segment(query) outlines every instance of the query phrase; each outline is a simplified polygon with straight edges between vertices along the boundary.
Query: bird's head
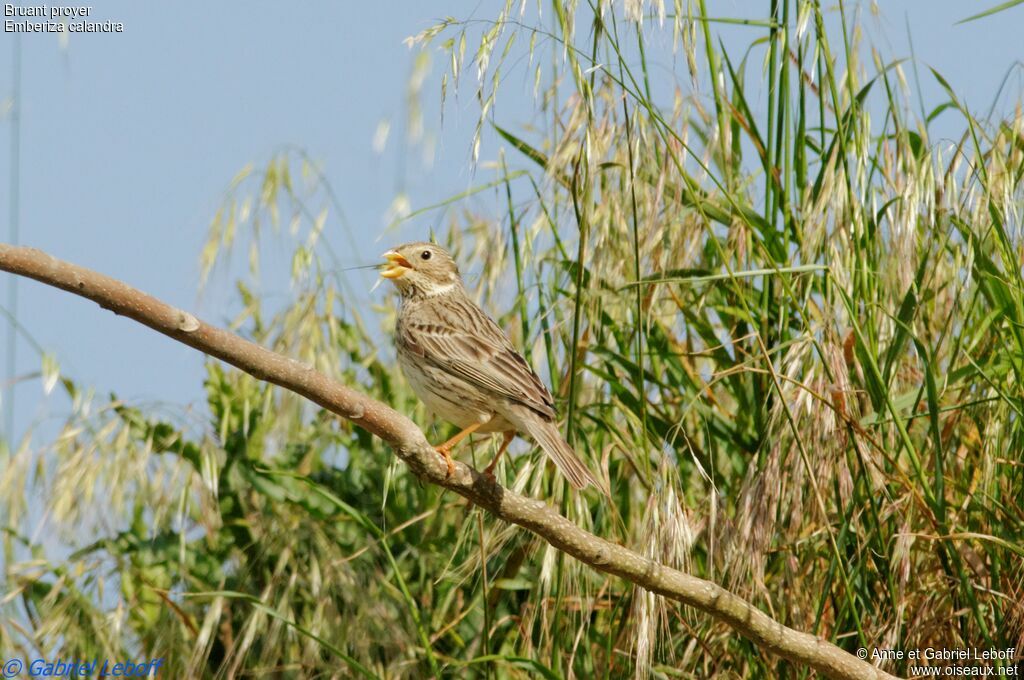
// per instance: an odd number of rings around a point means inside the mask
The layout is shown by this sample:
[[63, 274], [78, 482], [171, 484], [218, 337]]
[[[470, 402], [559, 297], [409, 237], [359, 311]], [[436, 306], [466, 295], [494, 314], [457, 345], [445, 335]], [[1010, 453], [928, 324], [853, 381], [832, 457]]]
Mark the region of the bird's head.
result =
[[386, 261], [381, 276], [392, 281], [404, 296], [424, 295], [428, 296], [444, 293], [462, 284], [457, 265], [448, 252], [434, 244], [423, 242], [414, 242], [399, 246], [386, 252], [382, 256]]

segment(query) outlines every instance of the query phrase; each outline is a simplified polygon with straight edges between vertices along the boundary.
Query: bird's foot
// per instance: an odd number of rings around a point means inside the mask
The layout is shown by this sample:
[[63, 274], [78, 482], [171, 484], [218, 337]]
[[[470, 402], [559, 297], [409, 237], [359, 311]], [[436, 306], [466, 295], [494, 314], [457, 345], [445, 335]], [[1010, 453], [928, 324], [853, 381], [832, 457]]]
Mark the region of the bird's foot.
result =
[[438, 454], [442, 456], [447, 466], [446, 480], [455, 472], [455, 465], [450, 453], [450, 447], [443, 445], [434, 447]]
[[494, 470], [498, 462], [507, 449], [509, 445], [515, 436], [515, 431], [511, 430], [504, 433], [503, 441], [496, 455], [484, 470], [483, 474], [489, 478], [491, 482], [496, 483], [496, 478], [494, 474]]
[[483, 475], [489, 478], [490, 482], [496, 483], [496, 478], [494, 473], [494, 469], [497, 462], [497, 457], [483, 470]]

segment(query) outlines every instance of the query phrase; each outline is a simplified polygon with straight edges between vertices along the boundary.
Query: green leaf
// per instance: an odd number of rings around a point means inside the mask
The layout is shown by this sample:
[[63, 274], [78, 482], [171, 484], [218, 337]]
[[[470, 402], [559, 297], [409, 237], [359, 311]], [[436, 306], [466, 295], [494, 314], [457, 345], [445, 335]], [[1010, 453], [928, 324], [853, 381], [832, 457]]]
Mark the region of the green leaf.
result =
[[956, 22], [955, 26], [986, 17], [1024, 3], [1024, 0], [1009, 0], [992, 7], [977, 14], [968, 17], [957, 22]]

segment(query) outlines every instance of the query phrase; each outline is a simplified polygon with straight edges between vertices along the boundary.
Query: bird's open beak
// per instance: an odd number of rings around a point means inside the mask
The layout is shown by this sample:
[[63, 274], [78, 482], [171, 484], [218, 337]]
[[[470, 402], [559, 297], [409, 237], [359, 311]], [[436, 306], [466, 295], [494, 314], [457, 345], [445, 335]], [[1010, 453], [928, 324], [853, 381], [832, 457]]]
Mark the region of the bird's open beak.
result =
[[395, 279], [401, 277], [408, 271], [412, 269], [411, 264], [404, 257], [394, 250], [384, 252], [382, 256], [387, 262], [384, 269], [381, 273], [381, 277], [389, 279]]

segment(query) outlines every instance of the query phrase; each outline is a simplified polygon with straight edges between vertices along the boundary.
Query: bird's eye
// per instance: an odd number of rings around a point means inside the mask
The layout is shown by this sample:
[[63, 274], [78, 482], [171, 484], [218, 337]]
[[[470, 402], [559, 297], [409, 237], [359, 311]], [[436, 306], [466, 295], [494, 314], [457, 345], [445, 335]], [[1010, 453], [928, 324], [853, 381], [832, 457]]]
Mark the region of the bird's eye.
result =
[[424, 260], [429, 260], [431, 257], [431, 252], [428, 250], [424, 250], [421, 254], [421, 258]]

